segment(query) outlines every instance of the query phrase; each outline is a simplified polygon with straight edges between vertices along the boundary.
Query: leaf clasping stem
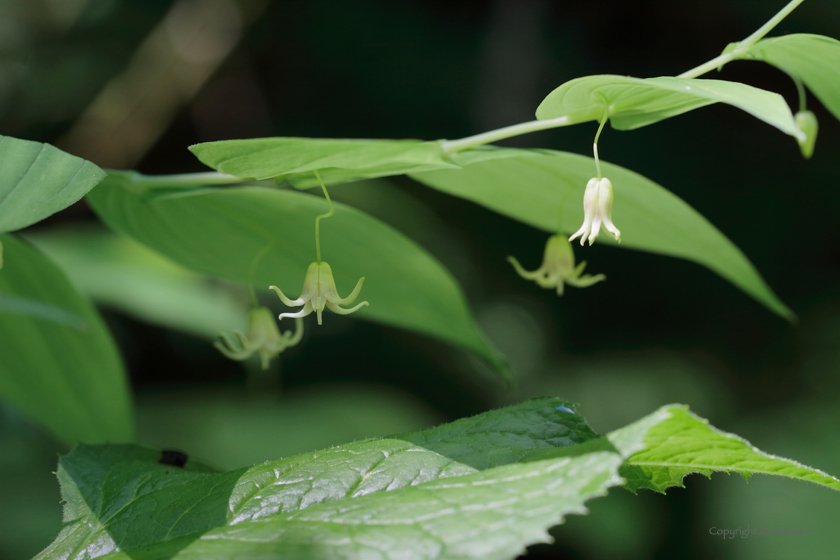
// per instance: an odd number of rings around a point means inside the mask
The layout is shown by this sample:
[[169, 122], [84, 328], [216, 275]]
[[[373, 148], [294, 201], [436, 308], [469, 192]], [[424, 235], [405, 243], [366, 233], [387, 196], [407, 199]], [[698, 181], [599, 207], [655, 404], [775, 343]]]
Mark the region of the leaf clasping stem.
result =
[[321, 219], [331, 217], [336, 213], [325, 185], [317, 170], [313, 170], [316, 177], [321, 187], [330, 208], [327, 213], [317, 216], [315, 220], [316, 255], [316, 259], [319, 264], [321, 263], [320, 232], [319, 226]]
[[735, 49], [730, 52], [722, 54], [709, 61], [683, 73], [678, 76], [680, 78], [696, 78], [708, 72], [721, 67], [729, 62], [740, 58], [751, 47], [766, 35], [791, 13], [796, 8], [805, 0], [791, 0], [787, 5], [761, 27], [752, 34], [743, 40], [737, 43]]

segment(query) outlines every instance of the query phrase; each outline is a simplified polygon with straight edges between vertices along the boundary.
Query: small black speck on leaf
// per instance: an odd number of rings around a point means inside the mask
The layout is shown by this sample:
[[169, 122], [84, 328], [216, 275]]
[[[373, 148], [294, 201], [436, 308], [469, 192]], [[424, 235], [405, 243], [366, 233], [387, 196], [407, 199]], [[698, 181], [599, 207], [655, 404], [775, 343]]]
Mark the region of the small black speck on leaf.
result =
[[182, 452], [174, 450], [163, 450], [161, 453], [161, 457], [158, 464], [167, 465], [171, 465], [177, 467], [183, 467], [186, 463], [188, 459], [188, 455]]

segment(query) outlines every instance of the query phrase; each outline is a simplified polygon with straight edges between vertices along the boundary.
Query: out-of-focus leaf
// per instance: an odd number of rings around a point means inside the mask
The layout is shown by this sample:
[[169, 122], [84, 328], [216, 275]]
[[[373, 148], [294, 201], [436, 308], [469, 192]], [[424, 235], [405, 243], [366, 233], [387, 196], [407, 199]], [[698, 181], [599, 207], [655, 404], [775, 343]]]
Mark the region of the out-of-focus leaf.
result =
[[[96, 211], [110, 227], [128, 235], [193, 270], [263, 287], [277, 285], [288, 294], [296, 294], [302, 285], [306, 269], [315, 259], [313, 227], [315, 217], [329, 209], [323, 198], [295, 192], [257, 187], [134, 190], [125, 188], [115, 178], [90, 194], [89, 200]], [[510, 375], [506, 365], [479, 330], [473, 319], [457, 282], [435, 258], [409, 239], [371, 216], [340, 204], [335, 204], [335, 216], [322, 222], [321, 233], [324, 260], [331, 265], [340, 294], [347, 294], [360, 277], [367, 277], [360, 298], [371, 303], [353, 315], [430, 335], [473, 352], [503, 376]]]
[[751, 47], [745, 55], [749, 58], [764, 61], [777, 67], [802, 81], [836, 118], [840, 119], [840, 41], [829, 37], [811, 34], [791, 34], [785, 36], [761, 40]]
[[[592, 177], [595, 167], [592, 158], [573, 154], [548, 150], [528, 150], [485, 147], [456, 154], [452, 157], [463, 169], [434, 171], [410, 175], [415, 179], [438, 190], [470, 200], [503, 214], [550, 232], [558, 231], [558, 213], [562, 222], [560, 229], [571, 235], [583, 221], [582, 198], [587, 180]], [[688, 259], [710, 268], [780, 315], [790, 319], [794, 315], [775, 295], [743, 253], [707, 220], [679, 198], [650, 180], [629, 170], [602, 161], [603, 174], [610, 179], [614, 187], [613, 220], [622, 233], [622, 247], [643, 250]], [[602, 232], [597, 241], [616, 245], [612, 237]]]
[[[686, 407], [671, 405], [662, 409], [658, 413], [666, 412], [669, 418], [657, 422], [645, 430], [643, 449], [632, 454], [621, 469], [621, 474], [627, 481], [625, 486], [632, 491], [644, 488], [662, 492], [671, 487], [684, 487], [683, 480], [687, 474], [700, 473], [709, 476], [716, 471], [740, 473], [746, 480], [753, 474], [769, 474], [816, 483], [840, 491], [840, 480], [823, 472], [792, 460], [772, 455], [759, 450], [747, 441], [733, 434], [723, 432], [709, 425], [707, 421], [688, 411]], [[610, 434], [609, 438], [620, 451], [624, 450], [623, 435], [625, 428]], [[635, 446], [638, 434], [632, 434], [631, 441]]]
[[4, 235], [0, 237], [6, 252], [6, 265], [0, 272], [0, 297], [5, 304], [0, 309], [0, 398], [28, 414], [66, 441], [113, 442], [129, 441], [134, 437], [131, 404], [122, 363], [110, 335], [93, 307], [70, 283], [59, 268], [41, 253], [11, 235]]
[[[363, 558], [377, 549], [382, 557], [485, 558], [510, 558], [523, 551], [525, 545], [549, 539], [545, 529], [569, 513], [584, 513], [582, 502], [620, 481], [615, 474], [622, 457], [609, 451], [521, 464], [506, 464], [533, 449], [572, 445], [595, 436], [564, 400], [538, 399], [422, 432], [359, 442], [216, 475], [186, 463], [185, 468], [159, 464], [161, 452], [135, 446], [80, 446], [61, 459], [58, 472], [68, 525], [40, 558], [153, 558], [168, 557], [234, 558], [257, 555], [310, 558], [336, 554], [348, 558]], [[453, 459], [452, 454], [468, 459], [469, 465]]]
[[803, 136], [796, 124], [788, 106], [780, 95], [740, 83], [716, 80], [663, 77], [643, 79], [610, 75], [598, 75], [580, 78], [567, 82], [550, 93], [539, 106], [536, 113], [538, 119], [553, 119], [566, 116], [574, 123], [601, 119], [606, 112], [613, 127], [620, 130], [630, 130], [651, 124], [714, 103], [725, 103], [741, 109], [796, 138]]
[[60, 265], [79, 289], [100, 304], [125, 312], [142, 320], [204, 337], [214, 338], [221, 332], [244, 329], [249, 306], [247, 300], [235, 296], [228, 287], [217, 282], [213, 283], [127, 237], [117, 235], [100, 227], [65, 227], [26, 235], [28, 239]]
[[203, 163], [221, 172], [243, 178], [289, 180], [301, 187], [313, 186], [318, 184], [312, 171], [317, 170], [327, 184], [450, 167], [455, 167], [444, 159], [440, 141], [396, 140], [328, 139], [283, 137], [210, 142], [194, 145], [189, 148]]
[[0, 233], [17, 230], [37, 222], [79, 200], [105, 177], [105, 172], [90, 162], [64, 152], [50, 145], [8, 137], [0, 135], [0, 229]]

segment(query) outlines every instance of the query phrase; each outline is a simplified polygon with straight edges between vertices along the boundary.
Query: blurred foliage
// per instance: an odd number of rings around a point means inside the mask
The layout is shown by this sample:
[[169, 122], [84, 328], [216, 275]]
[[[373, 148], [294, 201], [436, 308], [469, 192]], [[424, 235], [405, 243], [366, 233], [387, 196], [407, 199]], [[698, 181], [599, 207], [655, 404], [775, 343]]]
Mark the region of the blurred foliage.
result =
[[[831, 435], [840, 399], [840, 237], [835, 226], [840, 209], [840, 170], [834, 157], [840, 147], [840, 126], [813, 96], [808, 98], [821, 127], [814, 157], [806, 163], [790, 139], [731, 107], [713, 106], [634, 132], [605, 131], [600, 140], [601, 157], [647, 176], [687, 201], [738, 245], [801, 320], [792, 327], [708, 271], [686, 262], [598, 245], [576, 254], [609, 281], [558, 297], [521, 280], [504, 259], [511, 253], [524, 262], [539, 262], [545, 234], [398, 177], [386, 204], [374, 185], [336, 187], [335, 197], [371, 213], [411, 236], [441, 260], [461, 282], [483, 328], [510, 359], [520, 382], [513, 393], [490, 381], [477, 364], [435, 342], [407, 333], [338, 316], [283, 356], [281, 367], [262, 377], [224, 359], [204, 340], [166, 331], [112, 311], [106, 315], [125, 354], [138, 403], [142, 442], [178, 447], [229, 467], [358, 438], [419, 427], [547, 393], [578, 401], [596, 430], [606, 432], [669, 401], [684, 401], [721, 428], [741, 434], [762, 448], [834, 473], [840, 472], [840, 448]], [[716, 0], [690, 2], [599, 0], [423, 0], [281, 1], [270, 3], [225, 62], [172, 122], [138, 165], [145, 174], [204, 170], [186, 148], [196, 142], [270, 135], [375, 138], [453, 138], [531, 118], [540, 100], [558, 84], [581, 75], [607, 73], [645, 77], [679, 73], [718, 54], [727, 43], [747, 36], [784, 2]], [[840, 505], [834, 494], [785, 480], [688, 477], [686, 490], [633, 496], [620, 489], [591, 504], [591, 514], [554, 529], [557, 545], [533, 547], [530, 558], [774, 559], [835, 557], [833, 527]], [[102, 88], [127, 65], [142, 42], [175, 2], [171, 0], [11, 0], [0, 3], [0, 133], [75, 149], [61, 140]], [[0, 417], [0, 558], [30, 557], [52, 539], [61, 523], [57, 484], [51, 474], [60, 445], [6, 408]], [[810, 32], [840, 37], [840, 4], [830, 0], [808, 0], [773, 33]], [[796, 88], [786, 75], [762, 64], [736, 61], [716, 76], [778, 91], [795, 107]], [[589, 153], [595, 127], [582, 126], [519, 137], [512, 144]], [[721, 540], [708, 534], [709, 527], [747, 526], [809, 529], [812, 535]], [[49, 226], [94, 219], [83, 202], [46, 221]], [[250, 439], [236, 434], [259, 427]]]

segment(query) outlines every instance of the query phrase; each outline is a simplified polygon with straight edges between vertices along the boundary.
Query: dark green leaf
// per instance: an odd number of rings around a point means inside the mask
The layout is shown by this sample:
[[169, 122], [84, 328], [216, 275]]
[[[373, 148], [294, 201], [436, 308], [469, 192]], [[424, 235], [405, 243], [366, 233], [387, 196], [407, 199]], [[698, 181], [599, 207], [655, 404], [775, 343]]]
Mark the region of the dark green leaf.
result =
[[[67, 526], [40, 558], [96, 558], [120, 549], [133, 559], [199, 555], [205, 558], [238, 558], [256, 552], [240, 539], [261, 540], [264, 535], [274, 536], [257, 548], [277, 555], [290, 554], [316, 555], [334, 552], [331, 540], [337, 538], [346, 545], [341, 550], [351, 558], [363, 557], [371, 545], [391, 549], [389, 542], [406, 539], [385, 556], [407, 553], [420, 558], [431, 545], [437, 558], [448, 558], [458, 549], [467, 557], [509, 558], [528, 544], [547, 539], [545, 529], [567, 513], [583, 513], [582, 502], [619, 481], [615, 475], [621, 459], [616, 453], [599, 453], [572, 459], [567, 458], [504, 466], [533, 450], [573, 445], [595, 437], [566, 401], [546, 397], [427, 430], [379, 440], [367, 440], [216, 475], [188, 461], [184, 469], [160, 464], [160, 452], [134, 446], [79, 446], [60, 461], [58, 476], [62, 486]], [[490, 469], [477, 474], [475, 466]], [[466, 458], [470, 465], [453, 459]]]
[[110, 335], [93, 307], [69, 282], [60, 269], [42, 254], [9, 234], [0, 237], [5, 248], [6, 264], [0, 272], [0, 370], [0, 397], [30, 415], [64, 440], [70, 442], [130, 441], [133, 437], [133, 423], [130, 399], [122, 364]]

